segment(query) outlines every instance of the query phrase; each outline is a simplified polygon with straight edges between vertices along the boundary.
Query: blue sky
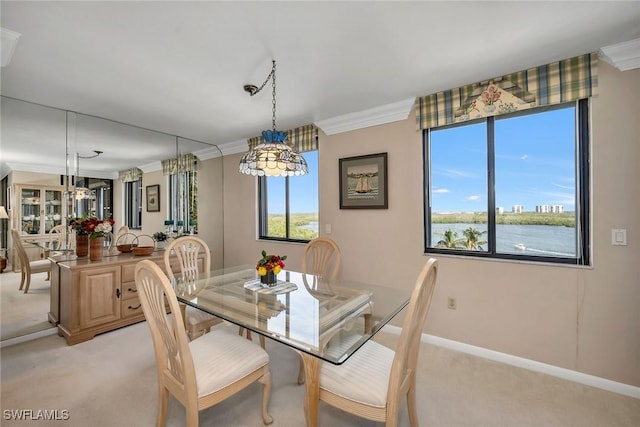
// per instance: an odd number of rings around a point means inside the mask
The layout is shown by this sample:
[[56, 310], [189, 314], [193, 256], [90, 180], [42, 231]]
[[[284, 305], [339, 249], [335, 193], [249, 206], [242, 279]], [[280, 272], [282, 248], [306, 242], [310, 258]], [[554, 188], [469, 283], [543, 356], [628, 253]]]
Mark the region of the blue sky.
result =
[[[574, 157], [575, 141], [574, 108], [565, 108], [538, 114], [496, 120], [495, 162], [496, 178], [496, 206], [511, 212], [512, 205], [523, 205], [525, 211], [535, 211], [536, 205], [563, 205], [566, 211], [573, 211], [575, 207], [575, 161]], [[452, 212], [487, 211], [486, 127], [484, 123], [450, 128], [432, 132], [432, 177], [433, 212]]]
[[[302, 153], [307, 163], [310, 172], [306, 175], [291, 178], [289, 185], [291, 204], [290, 208], [292, 213], [310, 213], [319, 211], [318, 202], [318, 158], [317, 151]], [[270, 213], [285, 213], [284, 187], [285, 177], [268, 177], [269, 197], [269, 204], [268, 209]]]

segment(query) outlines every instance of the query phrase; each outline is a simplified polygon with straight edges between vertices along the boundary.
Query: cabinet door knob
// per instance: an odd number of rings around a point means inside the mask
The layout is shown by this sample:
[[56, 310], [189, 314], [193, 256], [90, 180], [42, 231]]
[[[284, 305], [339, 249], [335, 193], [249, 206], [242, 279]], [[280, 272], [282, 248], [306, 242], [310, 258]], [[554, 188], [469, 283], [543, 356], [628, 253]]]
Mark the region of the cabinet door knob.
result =
[[132, 310], [136, 310], [140, 308], [141, 306], [141, 304], [138, 305], [134, 307], [130, 306], [132, 305], [128, 306], [128, 309]]
[[121, 293], [119, 288], [116, 289], [116, 294], [117, 298], [120, 298], [120, 295]]
[[128, 291], [131, 292], [137, 292], [137, 289], [128, 288]]

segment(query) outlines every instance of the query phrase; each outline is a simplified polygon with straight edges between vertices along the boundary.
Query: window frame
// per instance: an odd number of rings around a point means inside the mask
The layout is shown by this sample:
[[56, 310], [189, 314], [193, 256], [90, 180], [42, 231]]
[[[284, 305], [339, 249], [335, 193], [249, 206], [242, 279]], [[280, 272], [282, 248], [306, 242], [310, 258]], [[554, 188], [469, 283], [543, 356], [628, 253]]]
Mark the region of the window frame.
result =
[[[311, 240], [305, 239], [290, 238], [290, 227], [291, 223], [290, 214], [290, 194], [289, 183], [291, 178], [295, 179], [295, 176], [289, 176], [283, 177], [285, 181], [285, 237], [270, 236], [266, 234], [268, 227], [268, 218], [269, 214], [268, 207], [268, 195], [267, 176], [258, 176], [258, 240], [276, 241], [298, 243], [307, 243]], [[319, 154], [319, 150], [311, 150], [305, 153], [315, 152]], [[319, 188], [317, 188], [317, 194], [319, 198]], [[319, 211], [318, 218], [319, 220]], [[319, 237], [319, 229], [318, 234]]]
[[[198, 185], [198, 173], [194, 170], [167, 175], [167, 218], [174, 221], [173, 228], [176, 232], [180, 232], [179, 227], [182, 227], [182, 234], [190, 234], [193, 228], [194, 233], [197, 232], [197, 218], [198, 205], [197, 201]], [[178, 227], [178, 221], [182, 221], [183, 225]], [[191, 224], [192, 220], [196, 222]]]
[[[138, 181], [123, 182], [124, 188], [123, 194], [124, 204], [124, 218], [123, 225], [125, 225], [131, 229], [140, 230], [142, 229], [142, 206], [143, 202], [142, 191], [142, 177]], [[136, 189], [135, 184], [138, 183], [137, 191], [138, 195], [135, 198], [133, 194]], [[134, 215], [138, 217], [138, 225], [134, 224]], [[134, 207], [134, 199], [137, 199], [139, 203]]]
[[[437, 130], [485, 122], [487, 129], [487, 243], [487, 251], [477, 251], [461, 249], [431, 247], [431, 215], [432, 201], [430, 171], [430, 141], [431, 129], [424, 129], [422, 145], [423, 153], [423, 187], [424, 191], [423, 210], [423, 241], [425, 254], [435, 254], [481, 258], [512, 260], [541, 263], [566, 264], [585, 266], [591, 266], [590, 181], [590, 152], [589, 99], [582, 99], [577, 101], [532, 109], [514, 113], [488, 117], [440, 127]], [[577, 134], [575, 144], [576, 250], [576, 257], [543, 256], [496, 252], [495, 161], [495, 118], [515, 117], [538, 113], [543, 109], [547, 111], [566, 107], [571, 104], [575, 105], [575, 125]]]

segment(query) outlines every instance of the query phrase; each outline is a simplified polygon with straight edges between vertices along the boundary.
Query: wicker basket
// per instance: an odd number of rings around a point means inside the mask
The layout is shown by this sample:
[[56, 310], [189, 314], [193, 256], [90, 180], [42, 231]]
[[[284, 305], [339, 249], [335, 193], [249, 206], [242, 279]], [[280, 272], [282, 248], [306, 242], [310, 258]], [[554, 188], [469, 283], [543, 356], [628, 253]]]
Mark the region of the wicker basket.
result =
[[143, 245], [139, 243], [137, 246], [132, 248], [132, 251], [135, 256], [146, 256], [150, 255], [154, 252], [155, 248], [155, 241], [152, 236], [146, 235], [139, 235], [137, 239], [141, 240], [144, 238], [148, 239], [151, 243], [151, 245]]
[[[123, 253], [127, 253], [132, 252], [133, 248], [138, 246], [138, 236], [132, 233], [127, 233], [120, 235], [116, 241], [116, 247], [119, 252]], [[131, 239], [131, 243], [126, 243], [130, 240], [130, 236], [133, 236], [133, 239]]]

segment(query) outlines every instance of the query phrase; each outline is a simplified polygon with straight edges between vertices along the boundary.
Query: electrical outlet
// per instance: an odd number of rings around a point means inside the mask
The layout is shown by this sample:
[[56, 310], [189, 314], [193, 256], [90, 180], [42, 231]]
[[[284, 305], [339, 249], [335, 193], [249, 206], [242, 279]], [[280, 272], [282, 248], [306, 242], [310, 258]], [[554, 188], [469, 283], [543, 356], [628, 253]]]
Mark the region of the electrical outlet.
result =
[[455, 310], [457, 307], [457, 303], [456, 298], [452, 297], [448, 297], [447, 306], [450, 309]]

